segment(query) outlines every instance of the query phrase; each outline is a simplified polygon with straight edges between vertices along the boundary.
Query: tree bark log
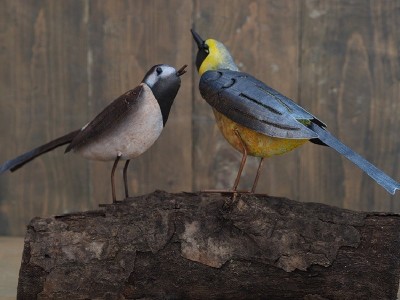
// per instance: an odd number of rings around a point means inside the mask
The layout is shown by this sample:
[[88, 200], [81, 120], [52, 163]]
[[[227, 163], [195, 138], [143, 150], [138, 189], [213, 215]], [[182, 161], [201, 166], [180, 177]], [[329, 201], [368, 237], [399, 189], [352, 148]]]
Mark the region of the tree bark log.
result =
[[28, 225], [18, 287], [18, 299], [159, 299], [163, 298], [178, 299], [396, 299], [399, 281], [400, 243], [400, 216], [393, 214], [356, 212], [316, 203], [301, 203], [282, 198], [269, 197], [265, 195], [239, 195], [235, 200], [216, 194], [187, 193], [173, 194], [157, 191], [151, 194], [128, 199], [116, 204], [108, 205], [97, 211], [69, 214], [48, 218], [34, 218]]

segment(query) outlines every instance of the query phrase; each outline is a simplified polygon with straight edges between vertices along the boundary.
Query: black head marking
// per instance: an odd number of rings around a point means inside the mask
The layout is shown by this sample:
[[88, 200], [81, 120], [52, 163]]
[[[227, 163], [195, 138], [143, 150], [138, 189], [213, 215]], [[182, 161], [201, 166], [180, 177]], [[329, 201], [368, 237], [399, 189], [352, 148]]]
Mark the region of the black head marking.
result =
[[163, 119], [164, 127], [167, 121], [171, 107], [177, 94], [181, 84], [180, 76], [185, 73], [184, 67], [177, 71], [173, 67], [164, 64], [160, 64], [152, 67], [146, 74], [142, 82], [148, 85], [152, 91], [159, 104]]
[[198, 47], [198, 51], [196, 57], [196, 66], [198, 70], [199, 70], [202, 63], [205, 60], [209, 53], [209, 47], [205, 42], [200, 36], [198, 33], [196, 33], [192, 28], [191, 31], [193, 38], [195, 41]]

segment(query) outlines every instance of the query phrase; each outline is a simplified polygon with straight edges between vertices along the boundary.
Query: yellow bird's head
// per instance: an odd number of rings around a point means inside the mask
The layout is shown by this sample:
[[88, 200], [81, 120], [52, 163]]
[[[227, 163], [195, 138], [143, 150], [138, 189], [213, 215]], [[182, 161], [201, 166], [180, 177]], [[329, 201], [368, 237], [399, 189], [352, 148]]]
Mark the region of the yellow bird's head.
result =
[[196, 66], [200, 75], [209, 70], [226, 69], [237, 71], [239, 70], [235, 63], [227, 48], [220, 42], [216, 40], [212, 39], [203, 40], [192, 28], [191, 32], [193, 37], [198, 47], [198, 50], [196, 60]]

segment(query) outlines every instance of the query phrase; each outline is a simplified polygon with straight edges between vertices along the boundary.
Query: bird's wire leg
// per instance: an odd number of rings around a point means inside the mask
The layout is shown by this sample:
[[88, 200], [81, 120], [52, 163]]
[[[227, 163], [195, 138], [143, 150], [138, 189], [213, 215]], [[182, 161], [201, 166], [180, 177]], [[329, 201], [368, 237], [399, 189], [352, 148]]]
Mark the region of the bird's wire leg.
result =
[[242, 157], [239, 169], [235, 180], [234, 185], [232, 190], [236, 193], [237, 189], [241, 176], [243, 169], [247, 159], [247, 150], [245, 145], [237, 129], [234, 130], [236, 136], [238, 137], [242, 148]]
[[235, 134], [239, 139], [241, 145], [242, 151], [242, 158], [238, 173], [232, 190], [203, 190], [200, 192], [209, 193], [232, 194], [234, 194], [234, 199], [236, 198], [236, 194], [239, 193], [250, 193], [247, 191], [237, 191], [237, 187], [239, 183], [241, 175], [242, 172], [247, 158], [247, 150], [238, 130], [234, 129]]
[[242, 172], [246, 162], [247, 158], [247, 149], [245, 144], [240, 135], [239, 131], [236, 128], [234, 131], [235, 134], [238, 138], [240, 142], [242, 150], [242, 157], [240, 165], [234, 184], [233, 189], [232, 187], [233, 192], [232, 201], [234, 201], [236, 200], [237, 192], [237, 188], [239, 184]]
[[263, 157], [262, 157], [259, 164], [256, 175], [251, 191], [251, 193], [255, 193], [256, 188], [258, 181], [261, 169], [265, 158]]
[[130, 160], [128, 159], [125, 164], [123, 170], [124, 187], [125, 189], [125, 197], [128, 198], [129, 196], [128, 186], [127, 177], [127, 169], [130, 162]]
[[117, 202], [116, 199], [115, 187], [114, 178], [114, 174], [119, 161], [121, 157], [121, 153], [120, 155], [119, 153], [115, 160], [113, 166], [111, 173], [111, 181], [112, 193], [113, 203]]

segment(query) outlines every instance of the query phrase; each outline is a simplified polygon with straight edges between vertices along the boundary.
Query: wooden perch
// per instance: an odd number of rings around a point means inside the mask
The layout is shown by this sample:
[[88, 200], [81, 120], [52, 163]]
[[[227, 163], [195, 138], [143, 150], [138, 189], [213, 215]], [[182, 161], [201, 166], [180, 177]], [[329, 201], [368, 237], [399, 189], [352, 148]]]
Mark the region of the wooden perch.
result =
[[399, 281], [400, 243], [400, 216], [392, 214], [365, 213], [350, 211], [316, 203], [301, 203], [282, 198], [275, 198], [262, 195], [239, 195], [235, 203], [220, 195], [188, 193], [173, 194], [157, 191], [151, 194], [129, 199], [113, 205], [106, 205], [102, 210], [71, 214], [48, 218], [36, 218], [31, 221], [27, 231], [18, 287], [18, 299], [133, 299], [137, 298], [156, 299], [258, 299], [396, 299]]

